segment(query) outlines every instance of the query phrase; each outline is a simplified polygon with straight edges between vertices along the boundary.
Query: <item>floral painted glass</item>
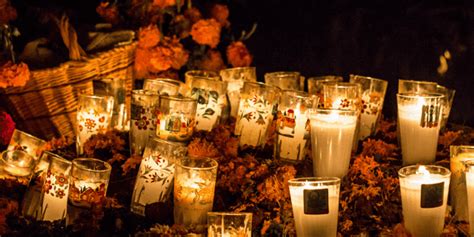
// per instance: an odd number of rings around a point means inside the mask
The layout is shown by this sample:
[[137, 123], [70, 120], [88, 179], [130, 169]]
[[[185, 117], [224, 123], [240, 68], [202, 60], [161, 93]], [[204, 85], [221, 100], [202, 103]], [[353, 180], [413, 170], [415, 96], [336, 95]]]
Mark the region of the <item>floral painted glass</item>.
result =
[[213, 80], [202, 78], [194, 78], [192, 84], [191, 97], [197, 100], [196, 119], [196, 129], [199, 130], [210, 131], [219, 124], [226, 101], [226, 88], [227, 86], [225, 82]]
[[130, 134], [129, 134], [131, 154], [134, 155], [141, 155], [147, 143], [150, 136], [156, 134], [156, 107], [159, 103], [159, 95], [155, 92], [143, 90], [133, 90], [132, 93], [131, 111]]
[[57, 155], [50, 155], [51, 162], [45, 177], [42, 192], [42, 204], [41, 204], [37, 214], [37, 220], [52, 221], [64, 219], [66, 217], [69, 188], [70, 175], [72, 167], [72, 163]]
[[443, 104], [443, 111], [441, 123], [441, 129], [442, 129], [446, 126], [449, 116], [452, 105], [454, 99], [455, 91], [454, 89], [450, 89], [443, 86], [437, 85], [437, 88], [436, 93], [442, 94], [444, 95]]
[[227, 95], [229, 99], [230, 103], [230, 116], [235, 117], [237, 116], [239, 103], [240, 99], [240, 92], [243, 87], [245, 81], [252, 82], [257, 82], [256, 71], [256, 67], [237, 67], [233, 68], [225, 69], [220, 71], [220, 75], [223, 81], [227, 82]]
[[69, 192], [69, 200], [75, 207], [90, 207], [96, 204], [100, 204], [105, 198], [111, 171], [111, 166], [106, 162], [98, 159], [90, 158], [77, 158], [72, 161], [71, 183]]
[[183, 84], [182, 82], [174, 79], [162, 78], [155, 78], [151, 79], [145, 79], [144, 81], [143, 90], [146, 90], [153, 91], [160, 94], [161, 95], [176, 96], [178, 95]]
[[252, 237], [252, 213], [244, 213], [222, 212], [208, 212], [207, 218], [208, 230], [208, 237], [222, 237], [226, 236], [239, 237]]
[[131, 211], [140, 215], [145, 216], [145, 210], [147, 205], [159, 202], [166, 202], [169, 198], [173, 184], [175, 169], [175, 162], [176, 160], [185, 156], [187, 151], [185, 144], [163, 140], [158, 138], [154, 138], [148, 142], [137, 176], [132, 196]]
[[157, 114], [156, 136], [160, 138], [166, 140], [180, 142], [188, 142], [193, 134], [195, 125], [195, 120], [197, 104], [196, 100], [190, 98], [186, 98], [167, 96], [162, 96], [160, 99], [159, 108]]
[[450, 146], [450, 163], [451, 176], [450, 189], [450, 203], [453, 207], [455, 219], [459, 221], [469, 221], [468, 211], [466, 207], [468, 204], [466, 184], [465, 162], [474, 162], [474, 146], [461, 145], [459, 146]]
[[332, 82], [342, 82], [343, 78], [339, 76], [329, 75], [325, 76], [311, 77], [307, 79], [308, 87], [308, 93], [312, 95], [317, 95], [320, 99], [322, 102], [323, 98], [323, 86], [325, 83]]
[[413, 93], [417, 94], [424, 93], [432, 93], [436, 91], [437, 89], [437, 84], [436, 82], [422, 81], [399, 79], [398, 86], [398, 93]]
[[267, 73], [264, 75], [265, 79], [265, 84], [272, 86], [276, 86], [282, 90], [304, 90], [304, 79], [299, 72], [290, 72], [282, 71], [280, 72], [275, 72]]
[[209, 158], [198, 159], [188, 158], [178, 159], [176, 166], [176, 170], [174, 184], [174, 218], [175, 224], [190, 225], [205, 225], [207, 220], [207, 213], [212, 211], [217, 173], [218, 162]]
[[111, 120], [113, 109], [114, 101], [113, 97], [104, 96], [84, 95], [80, 95], [79, 97], [77, 113], [77, 140], [76, 144], [77, 150], [77, 154], [79, 155], [83, 154], [83, 146], [86, 141], [93, 135], [107, 131], [109, 127]]
[[309, 110], [315, 108], [318, 103], [318, 96], [311, 96], [304, 92], [300, 91], [295, 91], [287, 90], [282, 92], [277, 115], [277, 142], [275, 146], [275, 157], [278, 159], [283, 159], [291, 161], [299, 161], [304, 159], [307, 146], [307, 142], [310, 138], [310, 133]]
[[265, 145], [267, 133], [269, 127], [273, 119], [272, 111], [277, 102], [278, 102], [280, 91], [277, 87], [266, 85], [262, 83], [245, 82], [242, 90], [238, 114], [235, 127], [235, 135], [239, 136], [239, 144], [241, 147], [246, 146], [256, 147]]
[[335, 83], [326, 83], [323, 85], [324, 107], [328, 109], [353, 110], [360, 111], [361, 99], [362, 88], [360, 84], [356, 83], [337, 82]]
[[382, 113], [383, 105], [388, 83], [387, 81], [375, 78], [356, 75], [350, 75], [350, 82], [354, 83], [358, 83], [362, 86], [361, 109], [361, 114], [359, 124], [359, 131], [358, 136], [359, 140], [362, 140], [369, 136], [374, 134], [376, 130], [378, 122]]
[[32, 135], [17, 129], [15, 129], [11, 139], [8, 147], [7, 150], [20, 150], [24, 151], [34, 158], [35, 160], [39, 160], [40, 157], [45, 145], [46, 145], [46, 141], [43, 140], [36, 137]]

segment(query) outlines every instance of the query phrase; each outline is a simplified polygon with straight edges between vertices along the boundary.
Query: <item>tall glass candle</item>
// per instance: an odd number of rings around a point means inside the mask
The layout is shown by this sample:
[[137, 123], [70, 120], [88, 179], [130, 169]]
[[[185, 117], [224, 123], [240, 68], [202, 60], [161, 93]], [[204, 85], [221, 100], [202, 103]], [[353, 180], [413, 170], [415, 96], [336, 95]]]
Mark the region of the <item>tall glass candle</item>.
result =
[[196, 130], [210, 131], [219, 124], [226, 101], [226, 92], [227, 86], [226, 82], [213, 80], [214, 79], [200, 78], [194, 78], [192, 82], [191, 97], [197, 100], [196, 119]]
[[129, 131], [129, 120], [130, 118], [129, 109], [127, 106], [130, 102], [127, 103], [126, 84], [127, 80], [120, 78], [105, 78], [100, 80], [94, 81], [94, 95], [99, 96], [108, 96], [114, 98], [113, 104], [113, 108], [112, 117], [110, 123], [110, 127], [117, 130], [122, 131]]
[[81, 94], [79, 97], [77, 112], [77, 130], [76, 128], [77, 137], [76, 146], [78, 155], [82, 155], [84, 153], [83, 148], [84, 143], [93, 135], [104, 132], [106, 132], [110, 125], [113, 110], [114, 102], [114, 97], [102, 96], [87, 95]]
[[316, 178], [312, 177], [310, 178], [302, 178], [292, 179], [288, 181], [297, 235], [298, 236], [310, 236], [333, 237], [337, 236], [338, 206], [339, 206], [340, 179], [336, 177], [320, 177]]
[[316, 109], [310, 114], [311, 124], [312, 157], [313, 161], [313, 170], [314, 176], [321, 177], [325, 176], [330, 177], [338, 177], [342, 178], [347, 173], [349, 166], [353, 141], [357, 123], [357, 111], [349, 110], [348, 111], [331, 109]]
[[363, 76], [355, 75], [350, 75], [350, 82], [355, 83], [359, 83], [362, 89], [361, 102], [361, 114], [359, 124], [358, 139], [363, 140], [367, 137], [374, 134], [376, 130], [378, 122], [382, 113], [383, 105], [388, 83], [387, 81], [375, 78]]
[[155, 92], [161, 95], [176, 96], [178, 95], [183, 84], [182, 82], [174, 79], [162, 78], [154, 78], [152, 79], [145, 79], [144, 81], [143, 90], [147, 90]]
[[249, 82], [257, 82], [256, 71], [256, 67], [237, 67], [233, 68], [224, 69], [220, 71], [220, 75], [223, 81], [227, 82], [227, 95], [229, 99], [230, 105], [230, 116], [235, 117], [237, 116], [239, 103], [240, 99], [240, 92], [243, 87], [244, 82], [248, 81]]
[[435, 92], [437, 87], [437, 83], [436, 82], [424, 81], [408, 80], [404, 79], [399, 79], [398, 84], [398, 93], [414, 93], [416, 94], [431, 93]]
[[465, 169], [466, 175], [465, 173], [466, 179], [466, 184], [467, 194], [469, 218], [468, 217], [470, 228], [470, 235], [474, 237], [474, 160], [470, 160], [465, 162]]
[[217, 72], [205, 70], [190, 70], [192, 71], [187, 71], [185, 74], [185, 86], [183, 90], [183, 95], [188, 96], [190, 96], [192, 86], [192, 82], [196, 79], [202, 78], [211, 80], [220, 81], [220, 77]]
[[450, 146], [450, 168], [451, 172], [450, 191], [450, 202], [452, 206], [454, 211], [455, 217], [458, 221], [469, 221], [468, 212], [466, 206], [468, 206], [466, 185], [465, 167], [464, 163], [468, 161], [474, 161], [474, 146], [460, 145], [462, 146]]
[[184, 158], [177, 161], [176, 166], [176, 170], [174, 184], [174, 218], [175, 224], [190, 225], [206, 224], [208, 212], [212, 211], [216, 180], [218, 163], [214, 160], [209, 158], [200, 159]]
[[239, 136], [239, 144], [241, 147], [246, 146], [257, 147], [262, 146], [266, 143], [267, 131], [273, 119], [272, 111], [278, 100], [280, 91], [277, 87], [266, 85], [262, 83], [245, 82], [242, 90], [238, 114], [235, 127], [235, 135]]
[[450, 171], [444, 167], [431, 165], [425, 166], [416, 166], [415, 165], [405, 167], [399, 170], [399, 175], [401, 195], [403, 218], [405, 227], [412, 236], [421, 237], [425, 237], [440, 236], [443, 230], [446, 210], [450, 179]]
[[304, 90], [304, 79], [299, 72], [279, 71], [281, 72], [273, 72], [267, 73], [264, 75], [265, 79], [265, 84], [278, 87], [282, 90]]
[[449, 116], [452, 105], [454, 99], [455, 91], [454, 89], [450, 89], [440, 85], [437, 85], [436, 93], [438, 93], [444, 95], [443, 102], [443, 109], [441, 125], [441, 129], [442, 129], [446, 126]]
[[145, 210], [147, 205], [159, 202], [166, 202], [169, 198], [173, 184], [175, 169], [175, 161], [185, 156], [188, 148], [182, 143], [168, 141], [157, 138], [153, 138], [148, 143], [144, 153], [136, 179], [132, 197], [131, 210], [133, 212], [140, 215], [145, 216]]
[[317, 107], [318, 101], [318, 96], [311, 96], [304, 92], [287, 90], [281, 93], [279, 107], [277, 115], [277, 141], [275, 147], [275, 157], [278, 159], [283, 159], [291, 161], [299, 161], [304, 159], [307, 140], [310, 140], [310, 133], [309, 110]]
[[141, 155], [147, 143], [150, 136], [156, 134], [156, 107], [159, 102], [159, 96], [156, 92], [144, 90], [133, 90], [132, 93], [131, 109], [130, 132], [129, 136], [130, 142], [130, 146], [131, 154]]
[[17, 129], [14, 130], [14, 131], [8, 147], [7, 150], [20, 150], [24, 151], [31, 156], [36, 160], [40, 160], [39, 159], [46, 144], [46, 141], [43, 140], [36, 137], [32, 135]]
[[223, 212], [208, 212], [207, 218], [208, 230], [208, 237], [252, 237], [252, 213], [245, 213]]
[[326, 76], [311, 77], [307, 79], [308, 87], [308, 92], [309, 94], [318, 96], [320, 99], [320, 101], [323, 101], [323, 86], [325, 83], [334, 82], [342, 82], [343, 78], [339, 76], [328, 75]]
[[[430, 163], [435, 161], [442, 111], [442, 101], [443, 95], [437, 94], [401, 94], [397, 94], [398, 116], [403, 163], [405, 165], [421, 163]], [[424, 145], [419, 145], [421, 140]]]
[[171, 141], [182, 142], [189, 142], [194, 131], [197, 102], [196, 100], [190, 98], [186, 98], [171, 96], [161, 96], [157, 113], [156, 126], [156, 134], [159, 138]]

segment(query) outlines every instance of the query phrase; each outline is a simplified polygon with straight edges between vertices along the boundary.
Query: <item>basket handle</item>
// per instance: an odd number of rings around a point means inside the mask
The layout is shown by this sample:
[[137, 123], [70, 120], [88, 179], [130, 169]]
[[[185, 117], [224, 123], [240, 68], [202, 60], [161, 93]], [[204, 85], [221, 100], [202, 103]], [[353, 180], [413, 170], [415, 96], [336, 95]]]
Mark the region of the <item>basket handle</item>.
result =
[[72, 60], [80, 60], [88, 56], [79, 44], [77, 38], [77, 34], [75, 30], [71, 24], [69, 23], [69, 19], [65, 13], [61, 18], [61, 19], [56, 18], [58, 17], [53, 17], [53, 18], [59, 29], [64, 43], [67, 48], [68, 48], [69, 52], [69, 59]]

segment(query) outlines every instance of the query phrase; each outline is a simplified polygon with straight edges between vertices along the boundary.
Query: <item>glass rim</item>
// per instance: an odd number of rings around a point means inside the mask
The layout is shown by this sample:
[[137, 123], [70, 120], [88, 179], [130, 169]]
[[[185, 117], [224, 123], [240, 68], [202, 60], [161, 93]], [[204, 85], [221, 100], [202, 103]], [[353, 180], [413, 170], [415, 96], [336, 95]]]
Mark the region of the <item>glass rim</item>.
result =
[[295, 94], [290, 94], [288, 95], [294, 97], [298, 98], [305, 99], [312, 97], [311, 96], [308, 92], [297, 90], [286, 89], [281, 91], [282, 96], [284, 94], [293, 93]]
[[194, 102], [197, 103], [197, 99], [195, 99], [188, 97], [175, 96], [167, 95], [160, 95], [160, 99], [164, 99], [172, 101], [190, 102]]
[[146, 95], [155, 96], [159, 96], [159, 93], [155, 91], [151, 90], [139, 89], [136, 89], [132, 90], [132, 96], [133, 94], [138, 95]]
[[253, 70], [255, 69], [256, 71], [256, 67], [252, 66], [253, 67], [249, 66], [247, 67], [235, 67], [222, 69], [218, 72], [226, 71], [226, 72], [230, 71], [241, 70], [249, 69]]
[[450, 149], [459, 148], [463, 149], [461, 148], [473, 149], [474, 152], [474, 145], [450, 145]]
[[323, 83], [323, 87], [329, 87], [329, 86], [337, 88], [357, 88], [355, 87], [362, 89], [362, 87], [360, 83], [352, 82], [346, 82], [340, 81], [342, 82], [335, 81], [331, 81], [324, 84]]
[[331, 113], [334, 111], [338, 114], [349, 114], [349, 116], [356, 116], [359, 111], [360, 110], [348, 109], [329, 108], [312, 108], [314, 109], [310, 109], [309, 112], [310, 116], [314, 116], [320, 113], [320, 112], [327, 113]]
[[[274, 76], [281, 77], [289, 75], [296, 75], [301, 76], [301, 73], [298, 71], [276, 71], [272, 72], [268, 72], [264, 74], [264, 77], [270, 76]], [[299, 79], [298, 77], [297, 79]]]
[[15, 132], [12, 135], [13, 138], [13, 135], [16, 131], [17, 132], [30, 138], [32, 138], [36, 140], [38, 140], [42, 142], [46, 143], [46, 141], [35, 136], [26, 132], [15, 128], [14, 131]]
[[400, 98], [405, 98], [409, 99], [420, 98], [433, 99], [446, 97], [444, 95], [440, 93], [435, 93], [427, 92], [425, 93], [397, 93], [396, 96]]
[[[80, 170], [84, 170], [95, 173], [105, 173], [110, 172], [112, 167], [111, 166], [108, 162], [95, 158], [76, 158], [72, 160], [72, 164], [74, 168], [75, 167], [82, 169]], [[77, 162], [81, 162], [82, 161], [91, 161], [99, 163], [102, 163], [105, 167], [105, 169], [93, 169], [86, 167], [85, 166]]]
[[146, 78], [145, 77], [144, 82], [146, 81], [169, 83], [175, 83], [180, 84], [184, 82], [181, 81], [176, 79], [164, 77], [158, 77], [154, 78]]
[[298, 178], [290, 179], [288, 182], [289, 186], [304, 186], [307, 184], [322, 184], [335, 185], [340, 184], [341, 180], [340, 178], [336, 177], [300, 177], [302, 178]]
[[[214, 159], [208, 157], [204, 158], [197, 159], [193, 159], [188, 156], [180, 158], [179, 159], [175, 161], [175, 165], [180, 167], [183, 168], [192, 170], [207, 171], [215, 169], [217, 170], [218, 164], [218, 162]], [[198, 160], [203, 161], [210, 162], [211, 166], [209, 167], [196, 167], [182, 164], [183, 161], [187, 161], [189, 160]]]
[[196, 77], [195, 79], [194, 77], [191, 83], [191, 87], [194, 88], [195, 88], [194, 85], [195, 82], [200, 80], [203, 81], [209, 81], [211, 83], [216, 83], [221, 85], [222, 86], [226, 86], [227, 84], [227, 82], [222, 80], [218, 79], [217, 80], [212, 78], [213, 77]]
[[308, 83], [310, 81], [336, 81], [341, 82], [343, 81], [343, 77], [342, 76], [334, 75], [324, 75], [320, 76], [316, 76], [308, 77], [307, 79]]
[[245, 81], [244, 84], [244, 88], [246, 83], [247, 84], [257, 86], [260, 88], [262, 88], [274, 90], [277, 92], [281, 92], [281, 89], [279, 87], [267, 84], [263, 82], [257, 82], [249, 81]]
[[[443, 178], [450, 177], [451, 173], [452, 172], [448, 169], [442, 166], [436, 165], [408, 165], [410, 166], [406, 166], [399, 169], [397, 173], [398, 173], [399, 178], [406, 178], [412, 175], [416, 174], [416, 172], [419, 168], [420, 166], [424, 166], [430, 173], [431, 175], [431, 171], [429, 170], [438, 170], [443, 171], [438, 173], [437, 174], [442, 176]], [[415, 171], [410, 173], [409, 171]]]
[[399, 78], [398, 81], [400, 85], [400, 82], [412, 83], [417, 84], [423, 84], [438, 85], [436, 82], [426, 81], [419, 80], [405, 79]]
[[[72, 162], [57, 154], [53, 153], [49, 151], [44, 151], [43, 154], [47, 154], [51, 158], [56, 160], [62, 163], [64, 163], [72, 165]], [[42, 155], [40, 159], [44, 156]]]
[[246, 216], [251, 216], [254, 214], [251, 212], [223, 212], [211, 211], [206, 213], [208, 214], [206, 215], [217, 216]]
[[106, 100], [110, 98], [114, 98], [113, 96], [103, 95], [96, 95], [82, 94], [77, 95], [81, 98], [85, 98], [96, 99]]
[[[6, 150], [1, 152], [0, 154], [0, 158], [2, 162], [6, 165], [10, 167], [29, 168], [34, 167], [36, 164], [34, 157], [29, 154], [25, 151], [21, 150], [8, 150], [8, 149]], [[19, 153], [23, 155], [31, 158], [29, 164], [31, 165], [27, 166], [21, 166], [21, 167], [11, 164], [5, 160], [5, 156], [8, 156], [9, 158], [8, 154], [12, 154], [14, 153]]]
[[149, 136], [149, 139], [153, 139], [151, 140], [156, 141], [160, 143], [163, 143], [175, 146], [186, 147], [186, 144], [182, 142], [178, 142], [166, 140], [156, 136], [156, 135], [153, 134]]
[[363, 78], [369, 80], [379, 82], [386, 84], [388, 84], [388, 81], [383, 79], [373, 77], [369, 76], [360, 75], [354, 74], [350, 74], [350, 79], [360, 77], [358, 78]]
[[185, 77], [187, 76], [199, 78], [217, 78], [218, 81], [220, 77], [220, 76], [217, 72], [209, 70], [190, 70], [185, 72]]

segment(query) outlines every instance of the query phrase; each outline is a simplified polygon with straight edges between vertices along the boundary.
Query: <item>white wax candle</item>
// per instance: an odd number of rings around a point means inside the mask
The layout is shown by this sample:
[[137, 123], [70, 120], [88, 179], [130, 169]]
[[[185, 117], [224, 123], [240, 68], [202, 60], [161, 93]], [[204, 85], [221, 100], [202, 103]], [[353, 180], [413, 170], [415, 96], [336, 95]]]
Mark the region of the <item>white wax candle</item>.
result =
[[240, 136], [239, 145], [241, 146], [245, 145], [254, 146], [258, 146], [264, 144], [265, 142], [267, 130], [269, 125], [273, 119], [272, 111], [274, 106], [264, 101], [258, 101], [263, 99], [254, 98], [256, 99], [242, 99], [240, 102], [238, 117], [236, 123], [235, 135]]
[[[134, 115], [130, 122], [130, 146], [132, 150], [132, 154], [141, 155], [143, 152], [150, 136], [156, 133], [156, 120], [153, 114], [152, 108], [147, 108], [141, 107], [141, 111], [137, 111], [140, 115]], [[135, 104], [131, 107], [136, 106]]]
[[278, 128], [277, 144], [276, 145], [279, 158], [297, 161], [298, 160], [303, 160], [305, 155], [306, 138], [308, 137], [306, 126], [308, 121], [308, 117], [306, 113], [301, 114], [299, 109], [294, 109], [294, 116], [291, 116], [287, 113], [290, 111], [283, 111], [286, 115], [279, 121]]
[[469, 212], [468, 217], [469, 215], [470, 233], [471, 236], [474, 236], [474, 167], [472, 166], [467, 170], [466, 175], [466, 179], [468, 207]]
[[53, 221], [63, 219], [66, 217], [67, 207], [67, 201], [69, 190], [69, 183], [68, 178], [63, 175], [59, 174], [51, 174], [47, 175], [43, 189], [43, 200], [39, 214], [38, 219], [45, 221]]

